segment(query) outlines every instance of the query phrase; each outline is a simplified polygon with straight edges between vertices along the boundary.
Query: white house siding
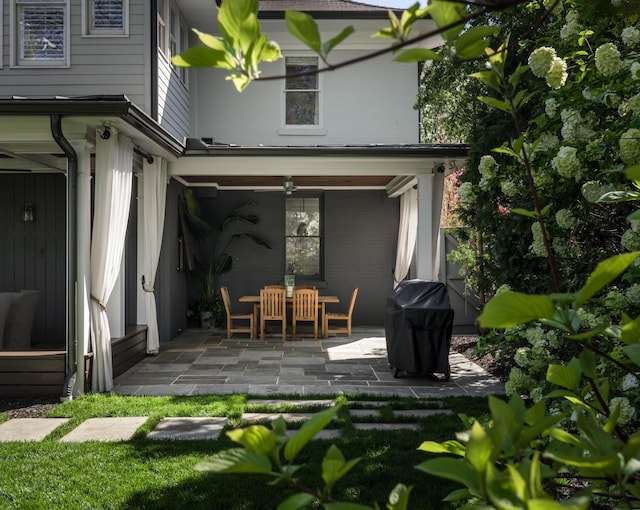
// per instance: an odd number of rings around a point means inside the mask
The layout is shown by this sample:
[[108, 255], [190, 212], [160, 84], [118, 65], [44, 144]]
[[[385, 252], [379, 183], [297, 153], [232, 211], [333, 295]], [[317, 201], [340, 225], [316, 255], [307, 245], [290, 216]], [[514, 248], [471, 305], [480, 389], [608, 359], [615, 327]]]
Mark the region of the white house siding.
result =
[[[283, 80], [253, 82], [242, 93], [238, 93], [230, 82], [225, 80], [226, 73], [220, 70], [198, 69], [193, 76], [197, 82], [193, 89], [193, 110], [197, 112], [194, 137], [213, 137], [217, 142], [242, 144], [289, 145], [397, 143], [415, 143], [419, 142], [418, 125], [418, 113], [414, 108], [418, 86], [418, 64], [401, 64], [393, 61], [393, 55], [383, 56], [334, 71], [321, 73], [322, 115], [322, 134], [296, 135], [279, 133], [282, 120]], [[330, 54], [329, 62], [335, 65], [389, 46], [387, 42], [370, 36], [386, 24], [383, 20], [355, 21], [341, 21], [321, 20], [319, 24], [324, 41], [350, 23], [356, 27], [356, 32]], [[282, 22], [263, 20], [262, 25], [269, 37], [279, 43], [285, 55], [312, 55], [296, 39], [282, 31]], [[263, 76], [283, 75], [284, 71], [284, 59], [261, 67]]]
[[160, 53], [158, 57], [158, 121], [160, 125], [180, 140], [188, 136], [190, 131], [190, 121], [191, 101], [188, 90], [163, 54]]
[[70, 68], [38, 68], [10, 67], [10, 0], [3, 0], [3, 32], [2, 57], [3, 66], [0, 72], [0, 97], [9, 97], [15, 95], [30, 97], [75, 96], [103, 94], [124, 94], [138, 106], [148, 112], [150, 107], [145, 100], [148, 80], [145, 76], [145, 67], [148, 60], [145, 54], [145, 47], [148, 29], [146, 0], [130, 0], [129, 36], [119, 37], [82, 37], [82, 1], [72, 0], [70, 7], [71, 38], [70, 43]]

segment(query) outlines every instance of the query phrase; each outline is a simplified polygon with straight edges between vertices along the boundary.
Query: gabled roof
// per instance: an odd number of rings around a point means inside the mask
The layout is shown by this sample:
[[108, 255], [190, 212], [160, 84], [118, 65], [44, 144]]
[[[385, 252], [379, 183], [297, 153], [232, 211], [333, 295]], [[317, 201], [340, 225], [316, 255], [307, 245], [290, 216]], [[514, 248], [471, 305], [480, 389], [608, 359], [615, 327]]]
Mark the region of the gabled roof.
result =
[[358, 19], [370, 18], [375, 19], [387, 19], [389, 8], [371, 5], [364, 3], [356, 2], [345, 0], [260, 0], [259, 7], [259, 18], [279, 18], [284, 16], [284, 12], [289, 10], [306, 12], [312, 14], [314, 18], [323, 19], [323, 18]]

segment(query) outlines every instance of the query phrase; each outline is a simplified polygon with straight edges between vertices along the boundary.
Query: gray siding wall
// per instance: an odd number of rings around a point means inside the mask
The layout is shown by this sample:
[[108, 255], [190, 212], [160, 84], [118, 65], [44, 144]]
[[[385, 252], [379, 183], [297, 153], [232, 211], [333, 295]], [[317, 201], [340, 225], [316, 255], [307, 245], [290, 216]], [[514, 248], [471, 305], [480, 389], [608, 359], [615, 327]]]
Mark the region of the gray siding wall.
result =
[[[388, 199], [383, 191], [330, 191], [324, 193], [324, 244], [325, 280], [317, 285], [322, 293], [340, 296], [340, 304], [329, 305], [328, 309], [338, 311], [346, 309], [353, 287], [360, 287], [353, 318], [354, 325], [382, 326], [386, 296], [392, 289], [392, 270], [394, 262], [399, 216], [399, 199]], [[229, 288], [234, 307], [240, 310], [247, 306], [237, 302], [241, 295], [258, 293], [259, 288], [267, 284], [282, 283], [284, 270], [284, 193], [227, 191], [216, 194], [208, 192], [209, 197], [201, 196], [200, 204], [208, 222], [214, 226], [233, 210], [249, 201], [258, 202], [246, 210], [260, 216], [258, 225], [234, 225], [228, 232], [250, 232], [261, 237], [271, 244], [273, 249], [269, 250], [243, 238], [231, 244], [229, 252], [233, 257], [233, 269], [221, 277], [221, 284]], [[190, 275], [190, 290], [197, 286], [198, 280]], [[198, 193], [208, 193], [202, 189]]]
[[149, 29], [147, 0], [130, 0], [129, 36], [123, 37], [82, 37], [82, 1], [72, 0], [70, 4], [71, 23], [70, 32], [70, 68], [10, 68], [10, 37], [11, 31], [10, 0], [0, 0], [3, 5], [2, 48], [2, 69], [0, 69], [0, 98], [15, 95], [30, 97], [73, 96], [104, 94], [124, 94], [145, 111], [149, 112], [148, 95], [144, 93], [150, 90], [148, 78], [149, 70], [148, 65], [149, 57], [145, 48], [149, 46]]
[[188, 91], [185, 85], [178, 76], [164, 56], [159, 51], [158, 60], [158, 123], [167, 130], [179, 140], [189, 136], [190, 128], [190, 120], [191, 102]]
[[161, 342], [169, 341], [187, 327], [186, 311], [187, 307], [187, 293], [185, 273], [178, 271], [179, 263], [178, 239], [180, 234], [178, 216], [178, 197], [184, 187], [172, 179], [169, 185], [167, 192], [166, 208], [162, 247], [154, 287], [155, 291], [158, 319], [159, 336]]
[[[32, 334], [32, 346], [51, 348], [64, 348], [65, 343], [66, 301], [66, 219], [65, 215], [66, 201], [66, 180], [63, 174], [20, 175], [16, 174], [0, 174], [0, 292], [14, 292], [26, 289], [35, 289], [41, 292]], [[32, 223], [23, 223], [21, 217], [25, 202], [34, 204], [36, 221]]]

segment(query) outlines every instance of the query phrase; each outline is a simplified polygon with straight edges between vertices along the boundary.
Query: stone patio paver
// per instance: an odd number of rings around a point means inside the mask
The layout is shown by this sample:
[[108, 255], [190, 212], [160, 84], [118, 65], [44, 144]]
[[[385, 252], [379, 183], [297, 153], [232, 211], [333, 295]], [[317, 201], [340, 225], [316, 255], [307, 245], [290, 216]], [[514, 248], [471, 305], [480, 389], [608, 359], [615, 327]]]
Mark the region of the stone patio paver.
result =
[[86, 420], [66, 435], [59, 440], [63, 442], [105, 441], [110, 442], [123, 441], [130, 440], [133, 436], [137, 429], [147, 421], [147, 417], [112, 417], [108, 418], [90, 418]]
[[40, 441], [42, 440], [60, 426], [67, 423], [70, 420], [66, 418], [14, 418], [0, 424], [0, 442], [21, 441]]
[[146, 437], [151, 440], [161, 440], [165, 439], [176, 440], [204, 440], [217, 439], [220, 435], [227, 421], [226, 417], [215, 418], [203, 417], [169, 417], [161, 420], [156, 426]]

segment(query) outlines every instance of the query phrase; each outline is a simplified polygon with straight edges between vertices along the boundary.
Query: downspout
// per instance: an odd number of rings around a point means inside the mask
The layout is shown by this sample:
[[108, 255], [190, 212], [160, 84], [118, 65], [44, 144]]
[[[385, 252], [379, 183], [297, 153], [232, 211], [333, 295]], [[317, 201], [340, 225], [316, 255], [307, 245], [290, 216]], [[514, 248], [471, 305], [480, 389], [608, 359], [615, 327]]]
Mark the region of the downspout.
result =
[[78, 159], [77, 154], [71, 144], [64, 136], [62, 132], [62, 116], [58, 114], [50, 115], [52, 137], [67, 157], [67, 215], [66, 219], [67, 241], [67, 274], [66, 291], [67, 295], [66, 354], [66, 380], [76, 373], [78, 365], [76, 325], [76, 283], [77, 227], [76, 223], [77, 211], [77, 187]]

